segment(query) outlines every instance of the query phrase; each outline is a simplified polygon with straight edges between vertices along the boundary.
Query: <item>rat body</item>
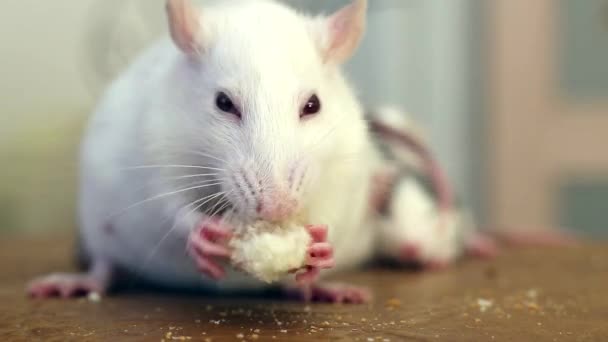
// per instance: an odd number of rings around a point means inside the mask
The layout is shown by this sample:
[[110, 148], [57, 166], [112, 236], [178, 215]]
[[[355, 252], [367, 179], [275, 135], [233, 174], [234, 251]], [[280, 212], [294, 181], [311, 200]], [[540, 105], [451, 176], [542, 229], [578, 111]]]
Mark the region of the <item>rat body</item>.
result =
[[[223, 219], [229, 216], [245, 222], [260, 220], [279, 222], [294, 215], [303, 216], [312, 239], [306, 266], [296, 279], [309, 283], [316, 279], [321, 269], [343, 270], [369, 259], [373, 253], [374, 233], [366, 224], [370, 219], [365, 215], [370, 187], [360, 180], [371, 178], [376, 158], [361, 107], [339, 68], [357, 47], [365, 26], [366, 1], [359, 0], [328, 17], [309, 18], [273, 1], [231, 1], [199, 11], [186, 0], [168, 0], [167, 5], [171, 38], [160, 42], [145, 53], [111, 85], [91, 119], [81, 149], [80, 222], [83, 249], [91, 263], [88, 272], [81, 274], [58, 274], [37, 279], [28, 286], [30, 294], [40, 297], [55, 295], [72, 296], [79, 292], [105, 292], [112, 283], [116, 268], [125, 268], [152, 282], [173, 287], [229, 289], [246, 290], [268, 285], [225, 266], [230, 257], [231, 226]], [[308, 297], [340, 301], [362, 301], [365, 297], [363, 291], [349, 287], [324, 287], [315, 283], [307, 292]]]
[[477, 232], [472, 215], [467, 209], [453, 200], [450, 186], [439, 164], [432, 156], [422, 129], [418, 126], [403, 112], [393, 107], [381, 107], [369, 112], [372, 125], [376, 127], [376, 146], [383, 156], [383, 163], [372, 180], [376, 194], [372, 196], [373, 215], [377, 218], [378, 233], [377, 252], [380, 257], [401, 263], [412, 263], [431, 268], [443, 268], [452, 263], [466, 252], [482, 255], [493, 255], [496, 249], [494, 243]]

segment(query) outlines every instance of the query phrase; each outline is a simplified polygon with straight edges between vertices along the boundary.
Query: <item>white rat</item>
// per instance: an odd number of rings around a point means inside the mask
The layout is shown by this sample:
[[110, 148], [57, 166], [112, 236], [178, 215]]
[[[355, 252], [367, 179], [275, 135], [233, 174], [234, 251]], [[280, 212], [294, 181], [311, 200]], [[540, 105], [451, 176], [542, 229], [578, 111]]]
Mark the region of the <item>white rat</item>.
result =
[[372, 182], [376, 191], [372, 194], [372, 204], [377, 220], [379, 256], [403, 263], [413, 263], [433, 269], [444, 268], [452, 263], [466, 252], [482, 256], [490, 256], [496, 254], [496, 247], [493, 242], [476, 231], [475, 223], [470, 212], [453, 201], [450, 185], [439, 164], [432, 156], [422, 129], [418, 126], [404, 112], [389, 106], [375, 109], [369, 112], [371, 125], [376, 133], [376, 146], [382, 153], [384, 162]]
[[[262, 220], [275, 223], [300, 212], [304, 213], [312, 240], [305, 270], [297, 276], [299, 281], [312, 282], [321, 269], [343, 270], [371, 258], [375, 233], [364, 224], [370, 187], [361, 180], [371, 178], [374, 151], [361, 107], [341, 72], [341, 65], [354, 53], [364, 31], [367, 1], [357, 0], [328, 17], [306, 17], [275, 1], [228, 1], [200, 10], [185, 0], [167, 0], [171, 38], [160, 42], [145, 53], [112, 84], [92, 117], [81, 149], [80, 224], [83, 250], [90, 261], [88, 272], [80, 274], [57, 274], [34, 280], [27, 290], [35, 297], [58, 295], [69, 297], [81, 292], [105, 292], [114, 280], [117, 268], [125, 268], [150, 281], [167, 286], [244, 290], [264, 287], [264, 283], [225, 267], [231, 253], [227, 242], [233, 233], [222, 217], [231, 214], [245, 221]], [[323, 300], [359, 302], [367, 298], [363, 290], [348, 286], [326, 286], [314, 283], [305, 294]]]

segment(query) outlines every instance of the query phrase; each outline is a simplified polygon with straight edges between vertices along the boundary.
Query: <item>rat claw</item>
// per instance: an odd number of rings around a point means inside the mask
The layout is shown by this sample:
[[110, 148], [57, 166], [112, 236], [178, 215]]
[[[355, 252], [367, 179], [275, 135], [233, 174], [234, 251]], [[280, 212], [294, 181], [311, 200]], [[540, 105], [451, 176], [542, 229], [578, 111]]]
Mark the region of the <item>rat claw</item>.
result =
[[214, 279], [218, 280], [226, 276], [223, 267], [214, 259], [219, 258], [229, 259], [231, 256], [231, 252], [227, 245], [228, 241], [232, 236], [231, 228], [222, 224], [216, 219], [206, 219], [190, 234], [188, 242], [188, 252], [194, 260], [199, 271]]
[[221, 239], [229, 240], [232, 236], [232, 229], [228, 226], [220, 223], [216, 220], [206, 220], [200, 224], [198, 229], [202, 238], [208, 240], [213, 241]]
[[314, 282], [318, 276], [320, 272], [320, 268], [312, 267], [308, 266], [302, 273], [296, 274], [296, 282], [299, 284], [309, 284]]
[[311, 236], [312, 240], [307, 252], [306, 265], [304, 271], [296, 275], [296, 281], [300, 284], [309, 284], [315, 281], [319, 275], [321, 269], [327, 269], [335, 266], [335, 261], [333, 258], [333, 248], [327, 241], [328, 230], [326, 225], [308, 225], [306, 228]]
[[309, 225], [305, 227], [309, 232], [312, 238], [313, 242], [326, 242], [327, 240], [328, 230], [327, 226], [323, 225]]
[[310, 246], [308, 251], [307, 264], [308, 266], [312, 266], [320, 268], [330, 268], [334, 266], [335, 262], [333, 258], [333, 249], [330, 244], [325, 242], [326, 243], [316, 243]]
[[199, 270], [204, 273], [208, 276], [216, 280], [219, 280], [225, 277], [225, 272], [221, 266], [214, 262], [208, 259], [202, 258], [197, 260], [196, 259], [197, 266]]

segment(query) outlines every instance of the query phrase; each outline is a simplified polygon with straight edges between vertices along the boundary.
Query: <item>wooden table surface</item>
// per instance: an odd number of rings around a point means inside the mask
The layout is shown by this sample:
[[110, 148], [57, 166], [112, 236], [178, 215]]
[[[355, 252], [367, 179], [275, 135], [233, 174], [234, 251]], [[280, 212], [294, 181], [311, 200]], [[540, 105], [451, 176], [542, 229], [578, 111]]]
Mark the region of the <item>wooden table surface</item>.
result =
[[551, 341], [608, 341], [608, 245], [592, 245], [567, 249], [534, 249], [507, 251], [494, 261], [466, 260], [447, 271], [423, 273], [387, 268], [368, 270], [342, 276], [341, 280], [369, 286], [374, 291], [375, 301], [370, 305], [310, 305], [265, 298], [215, 298], [211, 296], [143, 291], [129, 291], [102, 298], [98, 303], [86, 299], [68, 300], [32, 300], [25, 297], [23, 290], [25, 282], [34, 276], [53, 271], [70, 269], [72, 239], [63, 237], [47, 238], [9, 238], [0, 236], [0, 341], [159, 341], [163, 340], [222, 341], [254, 340], [265, 341]]

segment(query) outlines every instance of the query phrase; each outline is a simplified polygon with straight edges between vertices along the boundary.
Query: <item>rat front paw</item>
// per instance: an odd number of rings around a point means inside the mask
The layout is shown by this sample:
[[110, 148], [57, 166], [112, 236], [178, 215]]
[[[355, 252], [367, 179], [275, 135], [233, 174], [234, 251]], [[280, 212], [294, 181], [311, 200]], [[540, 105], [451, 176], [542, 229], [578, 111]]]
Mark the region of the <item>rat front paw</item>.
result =
[[228, 260], [231, 256], [231, 252], [228, 243], [232, 236], [232, 228], [223, 223], [218, 218], [206, 218], [201, 223], [190, 235], [188, 239], [188, 252], [194, 260], [199, 270], [206, 275], [217, 280], [222, 279], [225, 275], [225, 271], [218, 261], [223, 259]]
[[310, 225], [306, 227], [312, 239], [312, 242], [308, 248], [305, 269], [304, 271], [296, 275], [296, 281], [299, 283], [312, 283], [318, 276], [321, 269], [326, 269], [334, 267], [335, 263], [333, 256], [333, 248], [327, 241], [328, 230], [327, 226], [321, 225]]

